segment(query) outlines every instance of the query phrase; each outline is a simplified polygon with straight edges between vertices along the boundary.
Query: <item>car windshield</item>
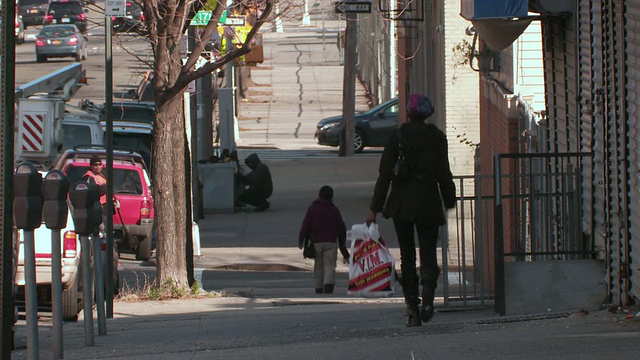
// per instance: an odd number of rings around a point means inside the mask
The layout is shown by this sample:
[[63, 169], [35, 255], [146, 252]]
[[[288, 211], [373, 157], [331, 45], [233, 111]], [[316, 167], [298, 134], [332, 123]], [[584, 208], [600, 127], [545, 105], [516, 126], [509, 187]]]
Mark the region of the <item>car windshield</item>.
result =
[[125, 149], [139, 153], [143, 158], [146, 168], [149, 169], [151, 165], [151, 152], [152, 134], [128, 133], [114, 132], [113, 137], [113, 144], [116, 149]]
[[68, 27], [62, 27], [57, 26], [53, 27], [45, 27], [41, 30], [40, 35], [42, 36], [46, 36], [63, 37], [72, 35], [75, 33], [72, 28]]
[[[114, 177], [113, 184], [114, 193], [124, 193], [142, 195], [143, 191], [141, 180], [138, 171], [134, 169], [127, 169], [113, 168]], [[88, 166], [82, 165], [84, 166], [70, 166], [66, 174], [70, 184], [73, 184], [81, 180], [84, 174], [89, 170]]]
[[91, 140], [91, 132], [90, 127], [83, 125], [73, 125], [63, 124], [63, 150], [71, 149], [78, 145], [84, 145], [88, 144]]
[[77, 15], [83, 13], [82, 7], [77, 3], [50, 3], [48, 13], [51, 14], [72, 14]]
[[47, 4], [47, 1], [45, 0], [20, 0], [19, 3], [20, 6], [35, 6]]
[[114, 104], [113, 113], [113, 120], [123, 120], [143, 122], [153, 123], [154, 119], [154, 113], [148, 109], [144, 108], [126, 107], [118, 106], [118, 104]]

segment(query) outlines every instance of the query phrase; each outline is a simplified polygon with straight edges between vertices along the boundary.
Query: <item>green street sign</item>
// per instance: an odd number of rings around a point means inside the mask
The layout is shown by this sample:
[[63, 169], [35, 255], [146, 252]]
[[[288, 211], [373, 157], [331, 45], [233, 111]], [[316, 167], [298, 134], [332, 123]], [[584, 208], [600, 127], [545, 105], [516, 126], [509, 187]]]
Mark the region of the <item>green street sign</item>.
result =
[[200, 11], [196, 13], [191, 22], [192, 27], [193, 26], [206, 26], [209, 22], [212, 16], [212, 12], [210, 11]]
[[[193, 26], [206, 26], [209, 22], [212, 16], [212, 11], [200, 11], [195, 14], [190, 24]], [[225, 24], [227, 18], [227, 14], [226, 10], [223, 12], [219, 21], [219, 23]]]

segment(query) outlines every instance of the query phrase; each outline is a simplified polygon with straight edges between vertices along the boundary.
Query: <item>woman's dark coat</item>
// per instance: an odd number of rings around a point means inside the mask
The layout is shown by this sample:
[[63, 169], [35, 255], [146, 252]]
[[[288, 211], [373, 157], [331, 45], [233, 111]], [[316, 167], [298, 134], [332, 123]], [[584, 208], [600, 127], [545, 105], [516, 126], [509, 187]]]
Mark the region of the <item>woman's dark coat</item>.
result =
[[410, 170], [410, 176], [405, 179], [393, 179], [393, 170], [398, 154], [398, 137], [395, 131], [391, 133], [383, 152], [380, 162], [378, 179], [375, 186], [374, 193], [370, 207], [375, 213], [381, 213], [386, 218], [390, 217], [396, 220], [409, 221], [426, 225], [442, 225], [445, 221], [443, 205], [447, 208], [455, 208], [455, 185], [453, 181], [448, 159], [447, 141], [444, 133], [434, 125], [414, 122], [407, 122], [400, 127], [401, 136], [404, 146], [403, 153]]

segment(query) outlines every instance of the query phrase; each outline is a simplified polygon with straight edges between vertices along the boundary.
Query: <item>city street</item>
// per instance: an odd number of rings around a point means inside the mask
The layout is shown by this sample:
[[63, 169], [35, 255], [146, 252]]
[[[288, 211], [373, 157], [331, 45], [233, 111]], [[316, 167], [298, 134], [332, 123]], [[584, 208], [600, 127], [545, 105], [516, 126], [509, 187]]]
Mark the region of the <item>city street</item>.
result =
[[[309, 26], [289, 22], [281, 33], [264, 24], [265, 62], [253, 69], [248, 101], [240, 103], [238, 148], [240, 160], [256, 151], [270, 169], [275, 186], [269, 210], [261, 214], [251, 210], [208, 212], [198, 221], [200, 253], [194, 259], [196, 275], [209, 295], [195, 299], [148, 301], [114, 301], [114, 318], [107, 321], [107, 335], [99, 336], [95, 330], [95, 346], [87, 346], [82, 312], [78, 321], [64, 323], [64, 359], [329, 359], [333, 360], [376, 359], [632, 359], [640, 354], [640, 314], [637, 309], [591, 309], [562, 312], [551, 309], [545, 314], [507, 317], [496, 316], [491, 299], [479, 298], [464, 304], [445, 304], [439, 285], [433, 320], [419, 328], [405, 328], [405, 307], [399, 283], [394, 296], [387, 298], [366, 298], [347, 295], [347, 266], [339, 260], [336, 289], [333, 294], [314, 294], [311, 277], [313, 261], [303, 258], [297, 246], [298, 230], [306, 209], [323, 185], [332, 185], [336, 202], [348, 227], [364, 222], [376, 178], [381, 149], [374, 148], [352, 157], [337, 157], [337, 149], [318, 145], [313, 136], [318, 120], [341, 113], [343, 77], [334, 35], [344, 22], [314, 18]], [[123, 47], [114, 45], [114, 92], [125, 92], [136, 87], [146, 67], [141, 62], [150, 60], [150, 47], [141, 38], [120, 36]], [[100, 27], [100, 16], [89, 6], [94, 25], [89, 27], [89, 57], [84, 63], [90, 85], [79, 90], [71, 105], [84, 98], [104, 102], [104, 29]], [[36, 66], [33, 37], [36, 29], [30, 27], [26, 44], [17, 46], [16, 80], [20, 85], [73, 62], [69, 60], [55, 60]], [[119, 266], [124, 293], [137, 291], [155, 279], [155, 261], [137, 262], [132, 254], [123, 254]], [[50, 314], [41, 314], [39, 321], [39, 349], [41, 358], [51, 358], [52, 331]], [[399, 263], [399, 251], [392, 222], [379, 217], [380, 232]], [[28, 358], [25, 318], [17, 323], [15, 359]], [[356, 111], [368, 109], [364, 87], [357, 83]], [[322, 5], [331, 10], [329, 0], [321, 0]]]

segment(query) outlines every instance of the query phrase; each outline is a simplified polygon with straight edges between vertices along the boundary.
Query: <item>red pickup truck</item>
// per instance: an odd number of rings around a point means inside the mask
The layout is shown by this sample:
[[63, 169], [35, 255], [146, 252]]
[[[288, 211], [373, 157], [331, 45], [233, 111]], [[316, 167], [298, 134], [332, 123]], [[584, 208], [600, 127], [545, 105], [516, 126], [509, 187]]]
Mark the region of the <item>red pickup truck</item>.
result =
[[[120, 253], [124, 250], [134, 250], [137, 260], [148, 260], [151, 256], [152, 250], [154, 219], [154, 206], [151, 191], [151, 185], [143, 158], [139, 153], [129, 151], [113, 150], [113, 180], [108, 179], [113, 185], [116, 211], [113, 217], [114, 238]], [[91, 157], [95, 154], [102, 158], [104, 164], [106, 164], [106, 151], [102, 149], [78, 147], [65, 151], [56, 164], [55, 168], [65, 173], [71, 185], [79, 181], [88, 170]], [[106, 178], [106, 166], [103, 170]]]

